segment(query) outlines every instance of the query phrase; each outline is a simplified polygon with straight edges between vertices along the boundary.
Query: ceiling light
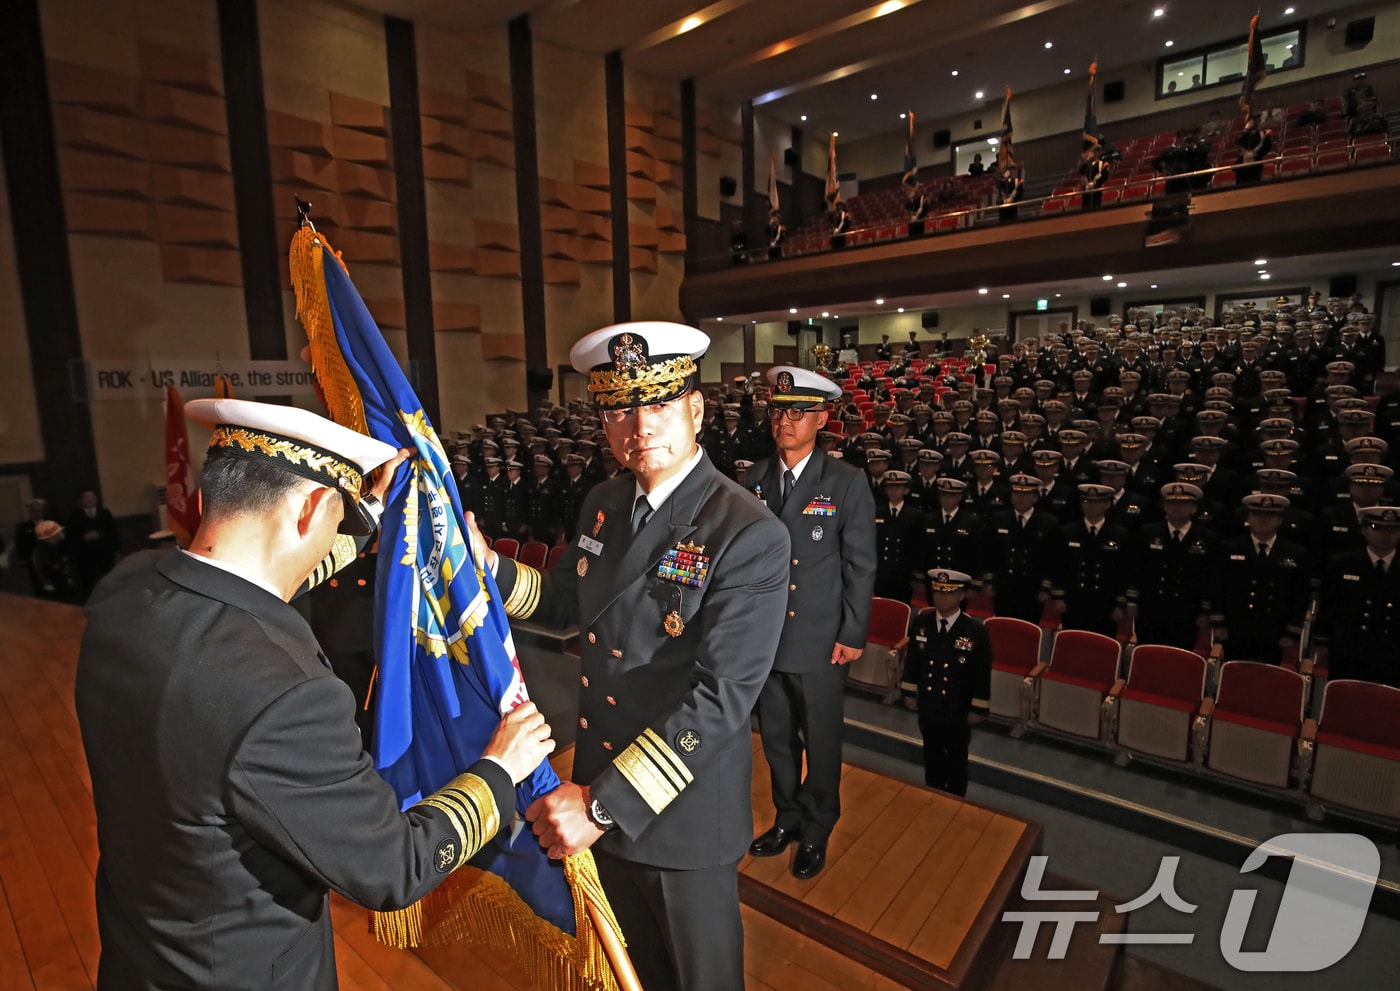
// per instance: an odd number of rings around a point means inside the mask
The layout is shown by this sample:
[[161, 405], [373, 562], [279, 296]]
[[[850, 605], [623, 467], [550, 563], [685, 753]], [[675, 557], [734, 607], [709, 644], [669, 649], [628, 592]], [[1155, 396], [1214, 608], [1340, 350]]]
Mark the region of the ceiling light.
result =
[[887, 0], [877, 9], [876, 16], [883, 16], [901, 9], [905, 6], [904, 0]]
[[1284, 9], [1285, 16], [1291, 15], [1295, 13], [1296, 8], [1291, 6]]
[[987, 294], [989, 290], [985, 288], [978, 288], [978, 294], [985, 295]]
[[1151, 284], [1150, 287], [1152, 289], [1158, 289], [1158, 285], [1156, 284]]
[[1393, 262], [1391, 263], [1391, 267], [1400, 267], [1400, 261], [1396, 261], [1398, 262]]
[[979, 90], [974, 93], [975, 99], [984, 99], [984, 91]]
[[820, 314], [823, 318], [827, 318], [830, 316], [829, 312], [824, 311]]
[[1116, 283], [1117, 288], [1126, 288], [1128, 283], [1121, 281]]
[[902, 313], [906, 311], [904, 307], [898, 307], [897, 310], [898, 313]]
[[1045, 50], [1049, 50], [1053, 48], [1053, 41], [1047, 41], [1044, 45]]
[[839, 137], [839, 132], [834, 131], [830, 133], [832, 137]]
[[1008, 293], [1003, 293], [1002, 296], [1003, 299], [1010, 299], [1012, 296]]
[[903, 119], [902, 120], [907, 118], [907, 113], [901, 113], [900, 115], [900, 119]]
[[798, 312], [796, 307], [792, 307], [794, 308], [790, 308], [789, 313], [793, 315], [794, 315]]
[[680, 28], [680, 33], [684, 33], [694, 29], [703, 23], [699, 17], [695, 16], [690, 16], [682, 24]]
[[1271, 277], [1270, 273], [1264, 272], [1259, 275], [1261, 280], [1269, 280]]
[[1267, 265], [1267, 260], [1262, 258], [1254, 260], [1255, 267], [1262, 267]]
[[722, 322], [724, 318], [722, 317], [717, 317], [714, 319], [718, 322]]
[[959, 75], [959, 71], [960, 70], [955, 69], [951, 70], [951, 75], [952, 77], [956, 77]]
[[1061, 298], [1062, 294], [1060, 293], [1056, 293], [1054, 294], [1056, 298]]
[[1174, 41], [1170, 40], [1164, 41], [1164, 46], [1168, 48], [1173, 47]]
[[884, 298], [878, 298], [874, 301], [877, 306], [884, 305]]
[[869, 98], [873, 101], [878, 99], [878, 94], [872, 93]]
[[833, 312], [832, 317], [834, 319], [839, 318], [839, 314], [834, 314]]
[[805, 115], [801, 115], [800, 120], [805, 122], [808, 118], [807, 115], [803, 114]]
[[990, 146], [994, 147], [999, 144], [999, 138], [994, 137], [986, 139], [986, 143]]
[[1072, 74], [1072, 70], [1069, 68], [1064, 68], [1063, 73], [1067, 75]]
[[1153, 18], [1162, 17], [1165, 13], [1164, 8], [1155, 8], [1152, 14]]
[[1103, 281], [1113, 281], [1113, 275], [1105, 275], [1101, 277]]

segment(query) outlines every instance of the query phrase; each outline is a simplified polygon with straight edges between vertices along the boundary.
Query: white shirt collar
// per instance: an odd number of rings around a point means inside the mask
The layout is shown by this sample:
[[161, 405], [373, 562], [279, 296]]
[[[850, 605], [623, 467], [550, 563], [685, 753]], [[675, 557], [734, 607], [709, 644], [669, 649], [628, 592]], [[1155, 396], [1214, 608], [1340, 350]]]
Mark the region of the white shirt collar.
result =
[[1178, 528], [1175, 527], [1169, 523], [1169, 533], [1173, 535], [1179, 532], [1182, 535], [1183, 539], [1188, 535], [1191, 528], [1191, 521], [1189, 521]]
[[956, 622], [961, 618], [962, 610], [960, 609], [946, 619], [940, 614], [935, 613], [936, 619], [941, 623], [945, 621], [950, 632]]
[[181, 552], [201, 562], [239, 578], [265, 591], [277, 598], [284, 601], [281, 593], [270, 585], [233, 564], [190, 551], [182, 549]]
[[803, 472], [815, 453], [815, 448], [810, 453], [790, 469], [785, 466], [779, 457], [779, 463], [784, 470], [791, 471], [795, 480], [800, 479]]
[[703, 450], [697, 446], [697, 450], [685, 466], [673, 477], [655, 488], [649, 494], [643, 491], [639, 482], [635, 483], [633, 505], [638, 497], [646, 495], [649, 504], [654, 512], [662, 507], [673, 492], [677, 489], [693, 470], [701, 458]]
[[1251, 535], [1251, 539], [1257, 547], [1262, 544], [1267, 550], [1271, 552], [1278, 536], [1276, 534], [1267, 540], [1261, 540]]
[[1396, 555], [1395, 550], [1383, 557], [1378, 556], [1368, 546], [1367, 552], [1373, 568], [1376, 562], [1381, 561], [1385, 562], [1387, 572], [1390, 571], [1394, 559]]

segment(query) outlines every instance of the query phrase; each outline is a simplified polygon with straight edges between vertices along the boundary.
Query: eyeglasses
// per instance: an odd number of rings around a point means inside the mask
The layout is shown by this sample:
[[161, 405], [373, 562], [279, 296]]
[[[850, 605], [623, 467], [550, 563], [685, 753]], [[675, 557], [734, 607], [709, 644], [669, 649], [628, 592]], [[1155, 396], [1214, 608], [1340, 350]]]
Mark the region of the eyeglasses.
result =
[[791, 421], [801, 421], [806, 413], [818, 411], [821, 407], [808, 407], [804, 408], [790, 407], [782, 408], [778, 407], [774, 407], [769, 409], [769, 415], [770, 419], [778, 419], [784, 417]]
[[622, 409], [608, 409], [598, 411], [603, 422], [614, 425], [630, 422], [635, 419], [639, 411], [645, 411], [649, 416], [658, 417], [667, 416], [679, 408], [680, 402], [688, 393], [667, 401]]

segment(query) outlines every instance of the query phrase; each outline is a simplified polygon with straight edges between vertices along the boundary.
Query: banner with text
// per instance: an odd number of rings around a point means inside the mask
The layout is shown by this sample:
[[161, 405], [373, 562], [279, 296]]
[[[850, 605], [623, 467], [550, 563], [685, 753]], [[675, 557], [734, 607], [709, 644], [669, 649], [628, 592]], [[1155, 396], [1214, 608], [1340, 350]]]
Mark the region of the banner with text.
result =
[[70, 377], [75, 400], [81, 402], [132, 400], [162, 400], [168, 387], [176, 387], [185, 399], [214, 397], [216, 377], [221, 373], [228, 378], [236, 397], [252, 399], [273, 396], [312, 396], [316, 395], [314, 374], [310, 365], [299, 360], [231, 361], [188, 359], [152, 359], [148, 361], [85, 360], [70, 362]]

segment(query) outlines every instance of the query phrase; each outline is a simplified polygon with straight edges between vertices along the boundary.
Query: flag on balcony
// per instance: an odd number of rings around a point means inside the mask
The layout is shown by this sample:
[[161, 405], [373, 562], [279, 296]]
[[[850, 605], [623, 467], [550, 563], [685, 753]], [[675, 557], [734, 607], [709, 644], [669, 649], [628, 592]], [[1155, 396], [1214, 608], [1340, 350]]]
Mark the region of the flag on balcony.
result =
[[193, 482], [183, 401], [175, 386], [167, 386], [166, 402], [165, 446], [166, 450], [166, 493], [167, 525], [174, 535], [179, 546], [188, 548], [200, 522], [200, 514]]
[[1095, 59], [1089, 67], [1089, 80], [1085, 108], [1083, 131], [1081, 160], [1085, 163], [1093, 161], [1101, 153], [1101, 140], [1096, 115], [1096, 86], [1097, 62]]
[[768, 181], [768, 192], [769, 208], [771, 213], [776, 213], [780, 212], [780, 203], [776, 175], [776, 157], [775, 153], [770, 153], [770, 169]]
[[[387, 493], [379, 539], [375, 609], [374, 764], [405, 808], [446, 784], [479, 757], [501, 716], [529, 698], [494, 577], [472, 558], [460, 497], [442, 443], [340, 260], [323, 236], [307, 223], [293, 237], [289, 261], [299, 317], [308, 334], [312, 365], [333, 420], [413, 453]], [[398, 912], [373, 913], [373, 932], [384, 942], [402, 947], [465, 940], [513, 952], [538, 986], [571, 991], [615, 991], [616, 984], [597, 931], [590, 922], [590, 907], [615, 928], [590, 853], [568, 858], [562, 871], [551, 865], [521, 815], [532, 801], [556, 788], [560, 781], [546, 760], [517, 788], [515, 816], [479, 854], [420, 902]]]
[[915, 147], [915, 116], [913, 110], [907, 112], [908, 128], [904, 161], [903, 180], [906, 185], [917, 185], [917, 159]]
[[1259, 15], [1255, 14], [1251, 20], [1247, 50], [1247, 64], [1240, 99], [1240, 106], [1246, 116], [1253, 116], [1252, 108], [1255, 89], [1267, 76], [1266, 63], [1259, 31]]
[[825, 201], [828, 212], [834, 212], [841, 200], [840, 185], [837, 178], [836, 157], [836, 132], [831, 132], [829, 139], [829, 157], [825, 191]]
[[997, 151], [997, 169], [999, 173], [1010, 167], [1015, 167], [1015, 161], [1011, 107], [1012, 90], [1007, 86], [1005, 92], [1001, 133]]

